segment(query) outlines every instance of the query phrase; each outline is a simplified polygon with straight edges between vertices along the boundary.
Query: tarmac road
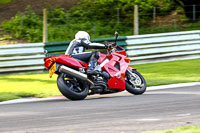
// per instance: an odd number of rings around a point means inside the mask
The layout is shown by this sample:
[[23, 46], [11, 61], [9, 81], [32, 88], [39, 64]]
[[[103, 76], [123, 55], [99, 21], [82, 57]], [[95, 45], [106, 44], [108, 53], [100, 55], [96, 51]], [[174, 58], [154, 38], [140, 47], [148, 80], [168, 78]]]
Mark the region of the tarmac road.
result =
[[9, 104], [0, 105], [0, 133], [8, 132], [10, 133], [14, 132], [21, 133], [40, 133], [44, 132], [57, 133], [124, 133], [139, 133], [143, 131], [174, 128], [181, 126], [200, 125], [200, 85], [197, 86], [185, 87], [153, 91], [149, 91], [142, 95], [134, 96], [126, 92], [122, 93], [102, 96], [98, 95], [94, 96], [89, 96], [86, 100], [80, 101], [70, 101], [64, 98], [37, 102], [33, 102]]

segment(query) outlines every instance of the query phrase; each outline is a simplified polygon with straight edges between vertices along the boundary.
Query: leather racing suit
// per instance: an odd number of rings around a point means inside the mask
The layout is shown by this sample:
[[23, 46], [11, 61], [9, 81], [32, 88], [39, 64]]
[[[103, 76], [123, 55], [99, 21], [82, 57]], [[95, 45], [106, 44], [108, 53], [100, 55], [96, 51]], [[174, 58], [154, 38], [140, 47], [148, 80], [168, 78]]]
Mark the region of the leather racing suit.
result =
[[103, 44], [99, 43], [92, 43], [88, 40], [87, 39], [83, 39], [79, 40], [75, 39], [71, 41], [68, 48], [67, 49], [65, 54], [70, 55], [72, 57], [80, 60], [83, 61], [88, 64], [89, 61], [89, 66], [87, 70], [87, 74], [90, 75], [95, 74], [94, 69], [100, 56], [100, 52], [98, 51], [89, 51], [87, 52], [84, 50], [89, 49], [104, 49], [107, 47]]

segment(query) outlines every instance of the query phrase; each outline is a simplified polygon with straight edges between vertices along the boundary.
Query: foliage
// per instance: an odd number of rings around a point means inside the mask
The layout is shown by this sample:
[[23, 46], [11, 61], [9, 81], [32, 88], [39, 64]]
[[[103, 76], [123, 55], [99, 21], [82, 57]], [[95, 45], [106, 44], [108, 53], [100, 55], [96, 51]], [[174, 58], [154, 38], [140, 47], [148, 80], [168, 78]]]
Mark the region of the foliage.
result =
[[[24, 13], [18, 12], [15, 17], [11, 18], [12, 19], [8, 21], [4, 21], [1, 25], [3, 29], [11, 33], [14, 37], [21, 39], [27, 40], [30, 42], [41, 42], [42, 40], [42, 36], [43, 20], [41, 15], [35, 13], [29, 5], [26, 9], [26, 10]], [[49, 8], [48, 13], [48, 27], [49, 33], [48, 31], [49, 41], [59, 41], [68, 39], [72, 39], [75, 33], [76, 32], [72, 32], [72, 29], [67, 28], [67, 20], [65, 11], [61, 8], [54, 8], [56, 9]]]
[[[70, 9], [66, 12], [63, 8], [53, 8], [50, 6], [48, 6], [48, 41], [50, 42], [70, 40], [74, 38], [74, 35], [77, 31], [82, 30], [89, 32], [92, 38], [108, 37], [113, 36], [114, 31], [119, 31], [120, 36], [129, 35], [133, 34], [133, 11], [135, 3], [139, 6], [140, 18], [140, 27], [149, 26], [149, 21], [152, 20], [152, 15], [153, 7], [157, 6], [157, 13], [161, 13], [168, 12], [174, 9], [175, 2], [172, 0], [164, 0], [160, 1], [154, 0], [81, 0], [78, 4]], [[14, 37], [27, 40], [30, 42], [42, 42], [42, 15], [37, 14], [28, 6], [25, 13], [18, 12], [15, 17], [8, 21], [3, 22], [2, 27], [7, 31], [11, 33]], [[149, 30], [141, 29], [141, 33], [143, 34], [151, 32]], [[161, 30], [160, 32], [167, 31], [175, 31], [170, 29], [164, 28], [167, 30]], [[157, 31], [159, 32], [159, 28], [153, 31]], [[159, 8], [164, 6], [166, 8]]]
[[[25, 11], [23, 14], [20, 12], [17, 13], [15, 17], [11, 18], [11, 20], [10, 21], [6, 21], [2, 23], [2, 27], [7, 31], [11, 33], [11, 34], [17, 38], [23, 39], [27, 40], [31, 42], [36, 42], [41, 41], [42, 35], [42, 21], [41, 16], [37, 15], [31, 8], [29, 5], [26, 9], [26, 13]], [[23, 24], [22, 22], [23, 19]]]
[[66, 14], [63, 8], [59, 8], [59, 7], [52, 9], [50, 6], [48, 12], [48, 16], [49, 20], [48, 18], [48, 23], [56, 25], [59, 25], [66, 24], [67, 18]]
[[166, 12], [168, 12], [176, 9], [177, 7], [176, 2], [175, 4], [174, 0], [163, 0], [158, 4], [160, 5], [156, 7], [158, 8], [156, 9], [158, 13], [163, 14]]
[[7, 4], [12, 2], [12, 0], [0, 0], [0, 4]]
[[[194, 16], [194, 13], [196, 18], [200, 17], [200, 11], [199, 13], [200, 9], [200, 1], [198, 0], [174, 0], [175, 3], [183, 7], [184, 11], [185, 11], [185, 15], [191, 20], [193, 20], [193, 14]], [[195, 12], [194, 11], [195, 8]], [[195, 4], [195, 7], [194, 6]]]
[[[69, 17], [74, 19], [71, 20], [75, 22], [83, 23], [86, 21], [91, 21], [95, 23], [99, 23], [98, 22], [104, 26], [108, 25], [113, 28], [115, 28], [120, 27], [121, 29], [126, 28], [131, 28], [133, 24], [132, 23], [133, 17], [133, 9], [135, 4], [139, 5], [139, 8], [140, 14], [149, 14], [150, 11], [151, 13], [154, 6], [158, 6], [158, 1], [156, 0], [88, 0], [83, 0], [76, 6], [72, 7], [69, 11]], [[119, 10], [120, 18], [120, 23], [122, 23], [122, 25], [118, 25], [118, 23], [116, 23], [117, 17], [117, 10]], [[140, 18], [142, 22], [146, 22], [145, 20], [149, 17], [143, 17], [145, 18]], [[129, 22], [131, 23], [126, 23]]]

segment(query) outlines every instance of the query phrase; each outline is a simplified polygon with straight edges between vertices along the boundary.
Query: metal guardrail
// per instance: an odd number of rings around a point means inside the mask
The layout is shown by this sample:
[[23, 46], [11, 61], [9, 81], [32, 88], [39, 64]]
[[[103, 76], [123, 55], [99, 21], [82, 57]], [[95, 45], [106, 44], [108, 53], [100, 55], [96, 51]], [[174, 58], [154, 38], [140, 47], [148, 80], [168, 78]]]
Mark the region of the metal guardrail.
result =
[[[141, 35], [133, 36], [119, 37], [118, 44], [124, 47], [127, 51], [128, 56], [131, 60], [131, 64], [139, 64], [161, 62], [189, 59], [195, 59], [200, 58], [200, 30], [196, 31], [177, 32], [156, 34]], [[44, 70], [43, 61], [44, 55], [43, 53], [45, 49], [49, 51], [50, 55], [63, 54], [67, 48], [70, 41], [64, 41], [66, 42], [46, 43], [47, 44], [40, 43], [24, 44], [12, 45], [0, 46], [0, 73], [7, 73], [20, 72], [39, 71]], [[102, 43], [105, 41], [109, 41], [114, 42], [114, 38], [103, 38], [101, 39], [93, 39], [92, 42], [98, 42]]]
[[132, 36], [128, 36], [126, 41], [127, 45], [125, 48], [127, 51], [128, 56], [131, 58], [131, 64], [140, 64], [149, 63], [162, 62], [178, 60], [193, 59], [195, 59], [200, 58], [200, 30], [196, 31], [178, 32], [169, 33], [153, 34], [146, 35]]
[[0, 46], [0, 72], [1, 74], [6, 73], [22, 72], [33, 71], [39, 71], [44, 70], [43, 62], [44, 54], [44, 44], [42, 43], [33, 43], [31, 44], [20, 44], [10, 45]]

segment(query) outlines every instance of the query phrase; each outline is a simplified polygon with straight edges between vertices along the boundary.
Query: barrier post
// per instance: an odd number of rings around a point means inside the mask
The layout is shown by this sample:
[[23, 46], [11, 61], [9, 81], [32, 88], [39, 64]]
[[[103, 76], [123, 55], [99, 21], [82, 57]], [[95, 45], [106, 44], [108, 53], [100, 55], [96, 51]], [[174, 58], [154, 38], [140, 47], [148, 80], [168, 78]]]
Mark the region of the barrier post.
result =
[[138, 18], [139, 20], [138, 15], [138, 5], [135, 5], [134, 8], [134, 35], [139, 35], [139, 21]]
[[47, 43], [48, 41], [48, 35], [47, 22], [47, 10], [45, 9], [43, 9], [43, 43]]

